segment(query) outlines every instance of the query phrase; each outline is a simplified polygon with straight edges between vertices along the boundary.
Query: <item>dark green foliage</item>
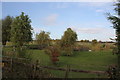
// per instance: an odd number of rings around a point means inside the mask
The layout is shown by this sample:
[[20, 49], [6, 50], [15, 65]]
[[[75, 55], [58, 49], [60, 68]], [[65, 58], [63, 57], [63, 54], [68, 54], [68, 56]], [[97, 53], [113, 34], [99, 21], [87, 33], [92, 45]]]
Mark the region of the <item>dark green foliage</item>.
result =
[[8, 17], [4, 17], [6, 18], [2, 20], [2, 44], [5, 45], [6, 45], [6, 42], [9, 41], [10, 41], [11, 34], [10, 33], [11, 29], [11, 25], [13, 21], [13, 18], [10, 16], [6, 16]]
[[79, 42], [91, 42], [88, 40], [82, 40]]
[[120, 1], [119, 1], [113, 6], [116, 6], [115, 10], [114, 8], [115, 12], [119, 15], [115, 16], [116, 15], [112, 16], [109, 12], [108, 14], [108, 18], [107, 16], [108, 20], [110, 20], [113, 25], [113, 27], [116, 31], [116, 37], [117, 37], [116, 41], [117, 41], [118, 52], [120, 55], [120, 16], [119, 18], [120, 14]]
[[[118, 0], [116, 4], [113, 6], [116, 6], [114, 9], [117, 14], [118, 15], [110, 15], [112, 14], [108, 13], [108, 18], [107, 16], [108, 20], [110, 20], [113, 25], [112, 27], [116, 30], [116, 38], [117, 36], [116, 40], [117, 44], [116, 43], [117, 47], [118, 51], [117, 50], [118, 58], [118, 63], [119, 67], [118, 72], [120, 72], [120, 1]], [[120, 78], [120, 73], [119, 76], [116, 78]]]
[[24, 15], [24, 13], [23, 11], [21, 15], [16, 17], [13, 22], [11, 26], [11, 40], [15, 46], [22, 46], [27, 42], [31, 41], [32, 39], [32, 31], [31, 33], [32, 28], [30, 22], [31, 24], [31, 21], [28, 16], [29, 15]]
[[79, 41], [82, 42], [84, 42], [84, 40]]
[[31, 24], [31, 21], [28, 16], [29, 15], [24, 15], [24, 12], [22, 12], [20, 16], [18, 16], [15, 18], [14, 19], [11, 25], [11, 40], [13, 44], [14, 47], [13, 48], [14, 52], [16, 53], [18, 57], [25, 57], [26, 55], [25, 56], [26, 50], [26, 48], [22, 45], [24, 45], [28, 42], [32, 40], [32, 31], [31, 33], [32, 28], [30, 22]]
[[112, 52], [113, 56], [115, 54], [118, 54], [118, 50], [117, 47], [113, 47]]
[[[53, 76], [50, 72], [40, 67], [39, 68], [39, 63], [37, 60], [35, 64], [34, 62], [34, 66], [32, 62], [31, 64], [30, 61], [26, 59], [22, 58], [18, 59], [12, 58], [12, 60], [8, 60], [10, 59], [6, 60], [10, 62], [4, 62], [4, 67], [2, 69], [2, 78], [5, 79], [11, 79], [9, 78], [13, 79], [17, 79], [20, 78], [18, 79], [23, 80], [23, 78], [26, 80], [28, 80], [28, 78], [32, 79], [33, 78], [34, 79], [39, 78], [37, 79], [44, 78], [52, 78]], [[5, 60], [4, 58], [3, 62]]]
[[37, 49], [42, 50], [44, 48], [42, 46], [38, 45], [27, 45], [27, 48], [30, 49]]
[[97, 44], [97, 40], [95, 39], [93, 40], [92, 41], [93, 46], [94, 45]]

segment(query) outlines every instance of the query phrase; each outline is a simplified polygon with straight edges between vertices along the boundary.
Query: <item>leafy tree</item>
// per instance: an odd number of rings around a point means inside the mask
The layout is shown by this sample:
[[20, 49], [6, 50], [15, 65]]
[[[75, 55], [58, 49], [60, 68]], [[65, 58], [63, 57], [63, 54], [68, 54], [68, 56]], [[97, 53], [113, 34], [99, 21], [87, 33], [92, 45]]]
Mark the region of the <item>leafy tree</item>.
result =
[[11, 40], [15, 46], [20, 46], [18, 47], [22, 46], [27, 42], [28, 42], [32, 40], [32, 31], [31, 33], [32, 28], [30, 22], [31, 24], [31, 21], [28, 16], [29, 15], [24, 15], [24, 12], [22, 12], [20, 16], [18, 16], [14, 19], [12, 24], [11, 27]]
[[11, 25], [11, 40], [13, 44], [15, 46], [14, 49], [15, 53], [16, 52], [18, 57], [25, 57], [26, 55], [26, 49], [23, 45], [28, 42], [32, 40], [32, 31], [31, 33], [32, 28], [30, 22], [31, 24], [31, 21], [28, 16], [29, 15], [24, 15], [24, 12], [22, 12], [20, 16], [15, 17]]
[[63, 50], [68, 51], [67, 54], [68, 56], [72, 54], [74, 43], [75, 43], [77, 39], [77, 35], [76, 32], [75, 32], [70, 28], [69, 28], [64, 32], [64, 36], [63, 34], [60, 44], [60, 46], [61, 46]]
[[91, 42], [88, 40], [82, 40], [79, 42]]
[[114, 9], [117, 13], [119, 15], [114, 15], [112, 16], [109, 12], [108, 14], [108, 18], [107, 16], [108, 20], [110, 20], [113, 25], [113, 27], [116, 31], [116, 35], [117, 39], [116, 38], [118, 51], [119, 55], [120, 53], [120, 16], [119, 18], [120, 14], [120, 1], [117, 1], [119, 2], [115, 4], [116, 8]]
[[108, 15], [107, 19], [110, 20], [113, 25], [112, 27], [116, 30], [116, 38], [117, 36], [116, 40], [117, 44], [116, 43], [117, 47], [118, 52], [117, 50], [118, 58], [118, 63], [119, 67], [118, 70], [117, 70], [119, 75], [117, 76], [116, 77], [116, 78], [120, 78], [120, 63], [119, 65], [120, 61], [120, 1], [118, 0], [116, 4], [113, 6], [116, 6], [114, 9], [117, 14], [118, 15], [111, 15], [109, 12]]
[[50, 39], [51, 41], [49, 34], [51, 33], [48, 32], [42, 31], [38, 34], [36, 34], [37, 45], [38, 44], [41, 46], [46, 47], [50, 45]]
[[97, 44], [97, 40], [95, 39], [93, 40], [92, 41], [93, 46], [94, 45]]
[[89, 42], [89, 40], [84, 40], [84, 42]]
[[84, 42], [84, 40], [80, 40], [80, 42]]
[[11, 34], [10, 33], [11, 29], [11, 25], [13, 21], [13, 17], [8, 16], [6, 17], [2, 20], [2, 44], [5, 45], [6, 45], [6, 42], [11, 40], [10, 39]]

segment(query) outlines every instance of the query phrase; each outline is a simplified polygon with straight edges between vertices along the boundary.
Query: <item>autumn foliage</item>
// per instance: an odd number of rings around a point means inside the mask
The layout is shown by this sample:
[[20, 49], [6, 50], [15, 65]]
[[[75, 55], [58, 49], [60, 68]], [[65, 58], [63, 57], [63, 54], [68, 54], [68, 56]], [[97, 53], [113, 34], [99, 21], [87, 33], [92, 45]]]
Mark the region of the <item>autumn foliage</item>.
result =
[[52, 63], [56, 64], [55, 63], [60, 60], [59, 59], [58, 57], [60, 56], [60, 52], [58, 48], [59, 47], [53, 46], [48, 47], [45, 51], [45, 53], [47, 53], [49, 55], [52, 62]]

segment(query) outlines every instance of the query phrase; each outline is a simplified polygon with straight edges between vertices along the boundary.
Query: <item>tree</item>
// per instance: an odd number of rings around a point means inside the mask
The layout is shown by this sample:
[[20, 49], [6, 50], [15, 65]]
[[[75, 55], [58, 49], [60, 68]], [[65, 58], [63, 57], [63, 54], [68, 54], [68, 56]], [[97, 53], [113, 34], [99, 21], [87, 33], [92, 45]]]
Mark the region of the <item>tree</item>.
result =
[[120, 1], [117, 1], [119, 2], [114, 5], [115, 6], [117, 7], [114, 9], [117, 13], [119, 15], [116, 15], [112, 16], [109, 12], [108, 15], [107, 19], [110, 20], [113, 25], [112, 27], [116, 30], [116, 34], [117, 40], [116, 38], [118, 51], [119, 55], [120, 53], [120, 16], [119, 18], [120, 14]]
[[97, 44], [97, 40], [95, 39], [93, 40], [92, 41], [93, 46], [94, 45]]
[[80, 42], [84, 42], [84, 40], [80, 40]]
[[84, 40], [84, 42], [89, 42], [89, 40]]
[[49, 34], [51, 33], [43, 31], [42, 31], [38, 34], [36, 34], [36, 36], [37, 44], [38, 44], [43, 47], [46, 47], [50, 45], [50, 39], [51, 41]]
[[8, 17], [4, 17], [6, 18], [2, 20], [2, 44], [5, 45], [6, 45], [6, 42], [9, 41], [10, 41], [10, 38], [11, 34], [10, 33], [11, 29], [11, 25], [13, 21], [13, 17], [7, 16]]
[[69, 28], [64, 32], [64, 36], [63, 34], [60, 44], [60, 46], [61, 46], [63, 50], [68, 51], [67, 54], [68, 56], [72, 54], [74, 43], [75, 43], [77, 39], [77, 35], [76, 32], [75, 32], [70, 28]]
[[25, 57], [26, 55], [26, 47], [24, 47], [24, 43], [25, 44], [30, 41], [32, 40], [32, 31], [31, 33], [32, 29], [31, 24], [30, 25], [31, 21], [28, 16], [29, 15], [24, 15], [24, 12], [22, 12], [20, 16], [15, 17], [11, 25], [11, 38], [10, 38], [12, 42], [14, 47], [14, 51], [16, 52], [18, 57]]
[[79, 42], [89, 42], [91, 41], [84, 39], [86, 40], [82, 40]]
[[32, 40], [32, 31], [31, 33], [32, 29], [31, 24], [30, 25], [31, 21], [28, 16], [29, 15], [24, 15], [24, 12], [22, 12], [20, 16], [18, 16], [15, 18], [14, 19], [12, 24], [11, 25], [11, 40], [15, 46], [19, 46], [19, 47], [23, 46], [26, 42], [28, 42]]
[[119, 66], [118, 71], [118, 75], [119, 73], [118, 77], [116, 78], [120, 78], [120, 72], [119, 74], [120, 71], [120, 64], [119, 64], [120, 62], [120, 1], [118, 0], [116, 4], [113, 6], [116, 6], [114, 9], [117, 14], [118, 15], [111, 15], [109, 12], [108, 15], [107, 19], [110, 20], [113, 25], [112, 27], [116, 30], [116, 38], [117, 36], [116, 40], [117, 44], [116, 43], [117, 47], [118, 52], [117, 50], [118, 58], [118, 66]]

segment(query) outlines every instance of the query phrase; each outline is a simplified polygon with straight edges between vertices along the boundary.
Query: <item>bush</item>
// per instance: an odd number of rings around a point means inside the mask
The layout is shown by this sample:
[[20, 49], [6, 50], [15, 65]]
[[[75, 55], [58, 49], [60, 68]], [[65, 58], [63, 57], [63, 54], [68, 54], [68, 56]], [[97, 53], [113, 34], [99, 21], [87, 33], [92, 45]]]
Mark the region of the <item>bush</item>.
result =
[[44, 50], [46, 54], [48, 54], [50, 57], [52, 63], [55, 64], [57, 63], [55, 62], [59, 61], [58, 57], [60, 56], [60, 51], [58, 47], [59, 46], [53, 45], [55, 46], [50, 46], [48, 47]]
[[100, 51], [102, 49], [100, 45], [101, 44], [97, 44], [93, 46], [92, 47], [92, 51]]
[[90, 49], [88, 46], [84, 45], [78, 45], [80, 46], [76, 46], [74, 49], [74, 51], [89, 51]]
[[118, 51], [117, 47], [115, 47], [112, 49], [112, 53], [113, 55], [118, 53]]
[[43, 45], [39, 46], [41, 45], [27, 45], [28, 49], [40, 49], [41, 50], [45, 48], [45, 46]]

